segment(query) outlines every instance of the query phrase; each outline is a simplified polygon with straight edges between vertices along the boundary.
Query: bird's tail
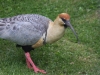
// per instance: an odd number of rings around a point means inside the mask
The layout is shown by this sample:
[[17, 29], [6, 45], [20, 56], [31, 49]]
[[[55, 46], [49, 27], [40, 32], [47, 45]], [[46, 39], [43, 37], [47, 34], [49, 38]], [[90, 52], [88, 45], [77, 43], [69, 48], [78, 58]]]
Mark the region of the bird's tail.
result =
[[5, 28], [5, 24], [1, 18], [0, 20], [0, 31], [1, 31]]
[[0, 20], [0, 38], [5, 39], [4, 35], [5, 36], [8, 36], [5, 34], [6, 24], [1, 18]]

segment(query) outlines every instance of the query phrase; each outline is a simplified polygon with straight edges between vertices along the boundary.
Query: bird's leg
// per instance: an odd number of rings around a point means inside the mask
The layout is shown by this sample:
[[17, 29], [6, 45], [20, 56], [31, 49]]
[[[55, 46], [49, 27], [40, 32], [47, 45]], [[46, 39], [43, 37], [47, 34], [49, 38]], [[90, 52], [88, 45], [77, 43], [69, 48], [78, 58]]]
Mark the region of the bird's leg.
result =
[[27, 65], [29, 68], [32, 66], [32, 68], [36, 74], [37, 73], [40, 72], [44, 74], [47, 73], [43, 70], [41, 70], [35, 65], [30, 56], [30, 54], [31, 53], [27, 52], [25, 54]]
[[28, 68], [31, 69], [32, 69], [32, 66], [26, 57], [26, 63]]

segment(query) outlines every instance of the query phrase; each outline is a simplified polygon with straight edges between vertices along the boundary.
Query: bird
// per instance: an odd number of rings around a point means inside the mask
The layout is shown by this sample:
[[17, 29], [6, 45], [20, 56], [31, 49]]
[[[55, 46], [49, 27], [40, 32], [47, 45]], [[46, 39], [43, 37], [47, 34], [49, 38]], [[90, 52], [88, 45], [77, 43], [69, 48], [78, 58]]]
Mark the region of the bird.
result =
[[38, 73], [39, 72], [44, 74], [47, 73], [46, 71], [38, 68], [33, 61], [31, 57], [30, 52], [31, 50], [35, 50], [34, 49], [49, 43], [53, 43], [57, 41], [61, 38], [62, 38], [65, 32], [65, 29], [70, 28], [74, 34], [78, 42], [78, 36], [76, 32], [70, 22], [70, 15], [67, 13], [61, 13], [59, 14], [58, 15], [54, 21], [53, 21], [47, 17], [43, 16], [39, 14], [24, 14], [11, 17], [4, 18], [0, 18], [0, 38], [2, 39], [9, 40], [15, 43], [17, 47], [21, 47], [25, 54], [26, 62], [28, 68], [34, 70], [35, 73]]

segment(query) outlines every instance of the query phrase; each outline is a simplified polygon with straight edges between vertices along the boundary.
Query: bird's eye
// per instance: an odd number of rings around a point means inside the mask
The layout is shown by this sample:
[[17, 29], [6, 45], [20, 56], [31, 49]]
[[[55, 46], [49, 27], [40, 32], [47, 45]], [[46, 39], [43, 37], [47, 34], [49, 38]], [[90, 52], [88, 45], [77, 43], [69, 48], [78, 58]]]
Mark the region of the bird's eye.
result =
[[62, 18], [61, 18], [64, 23], [66, 22], [66, 19]]

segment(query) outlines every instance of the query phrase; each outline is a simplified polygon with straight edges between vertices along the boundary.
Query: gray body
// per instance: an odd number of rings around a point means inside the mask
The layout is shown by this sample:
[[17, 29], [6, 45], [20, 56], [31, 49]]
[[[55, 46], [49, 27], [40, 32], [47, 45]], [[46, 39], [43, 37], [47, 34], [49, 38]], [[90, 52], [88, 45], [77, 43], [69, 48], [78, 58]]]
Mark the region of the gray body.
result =
[[10, 40], [18, 44], [23, 46], [28, 45], [32, 45], [36, 43], [43, 35], [43, 34], [47, 32], [48, 27], [49, 23], [49, 21], [52, 21], [48, 18], [40, 15], [34, 14], [28, 14], [24, 15], [20, 15], [8, 18], [4, 18], [0, 19], [0, 38]]

